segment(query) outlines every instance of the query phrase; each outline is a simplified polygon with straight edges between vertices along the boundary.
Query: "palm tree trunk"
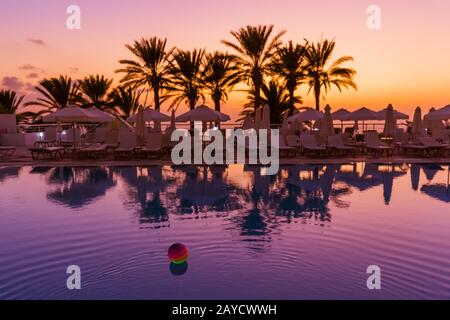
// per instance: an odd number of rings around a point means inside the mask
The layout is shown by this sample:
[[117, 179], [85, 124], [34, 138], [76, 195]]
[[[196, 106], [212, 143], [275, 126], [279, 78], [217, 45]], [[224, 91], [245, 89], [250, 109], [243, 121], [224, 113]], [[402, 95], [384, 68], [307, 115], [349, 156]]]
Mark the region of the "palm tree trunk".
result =
[[256, 111], [260, 106], [261, 102], [260, 93], [260, 88], [261, 88], [260, 84], [256, 81], [254, 84], [255, 88], [255, 95], [254, 116]]
[[320, 111], [320, 83], [318, 82], [317, 81], [314, 87], [314, 91], [316, 106], [316, 110], [319, 111]]
[[156, 111], [160, 111], [160, 105], [159, 88], [159, 84], [155, 84], [153, 85], [154, 91], [154, 99], [155, 109]]
[[295, 93], [295, 88], [289, 88], [289, 115], [293, 115], [295, 107], [295, 103], [294, 98], [295, 100], [294, 91]]
[[[221, 112], [220, 97], [215, 97], [214, 99], [215, 109], [216, 111]], [[220, 127], [220, 122], [216, 122], [215, 124], [219, 129]]]

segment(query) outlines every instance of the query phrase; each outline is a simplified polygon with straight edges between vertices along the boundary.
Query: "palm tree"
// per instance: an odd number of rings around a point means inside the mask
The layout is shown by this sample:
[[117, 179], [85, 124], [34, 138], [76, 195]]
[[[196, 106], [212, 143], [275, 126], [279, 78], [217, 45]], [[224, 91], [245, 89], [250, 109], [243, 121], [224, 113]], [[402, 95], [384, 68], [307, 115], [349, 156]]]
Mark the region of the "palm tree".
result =
[[280, 32], [270, 39], [273, 29], [273, 25], [267, 26], [248, 26], [240, 28], [238, 31], [232, 31], [231, 34], [238, 43], [222, 40], [222, 43], [234, 49], [238, 54], [236, 62], [240, 70], [240, 75], [242, 79], [252, 86], [255, 94], [254, 109], [261, 105], [260, 91], [264, 81], [264, 77], [271, 73], [270, 63], [276, 49], [281, 44], [280, 39], [285, 31]]
[[38, 92], [42, 94], [44, 98], [38, 98], [34, 101], [28, 102], [24, 106], [40, 106], [45, 109], [37, 113], [40, 115], [61, 109], [73, 104], [82, 102], [82, 97], [79, 91], [79, 83], [72, 81], [72, 79], [66, 76], [61, 76], [58, 78], [45, 79], [40, 82], [40, 86], [35, 88]]
[[110, 103], [118, 112], [127, 117], [130, 116], [136, 112], [140, 105], [139, 101], [142, 94], [142, 90], [134, 90], [130, 87], [118, 87], [113, 90], [109, 95]]
[[24, 97], [23, 95], [19, 97], [15, 91], [7, 90], [0, 90], [0, 114], [12, 114], [16, 113], [17, 109], [18, 109]]
[[195, 49], [192, 51], [188, 51], [178, 50], [173, 53], [169, 63], [168, 69], [170, 74], [170, 78], [169, 97], [173, 98], [171, 108], [178, 107], [180, 103], [184, 101], [189, 106], [191, 110], [195, 108], [197, 103], [200, 98], [204, 99], [203, 91], [204, 87], [203, 78], [203, 72], [205, 51]]
[[116, 71], [117, 72], [125, 74], [121, 81], [123, 85], [136, 87], [147, 86], [153, 90], [155, 109], [159, 111], [162, 102], [160, 98], [160, 91], [167, 85], [167, 58], [173, 50], [166, 51], [166, 47], [167, 39], [158, 39], [156, 36], [149, 39], [142, 39], [138, 41], [135, 41], [133, 45], [125, 45], [137, 58], [137, 61], [133, 60], [120, 60], [119, 63], [125, 67]]
[[99, 75], [91, 75], [84, 78], [80, 83], [80, 90], [84, 95], [84, 106], [94, 106], [98, 108], [103, 108], [109, 105], [109, 101], [108, 94], [110, 89], [112, 85], [113, 80], [104, 77]]
[[[289, 92], [284, 84], [271, 80], [268, 84], [264, 83], [261, 88], [261, 103], [269, 105], [270, 111], [271, 123], [281, 123], [283, 114], [290, 111], [290, 104], [291, 100]], [[254, 89], [250, 89], [248, 98], [249, 102], [244, 105], [245, 108], [241, 115], [253, 114], [255, 95]], [[294, 95], [294, 103], [302, 103], [301, 97]]]
[[295, 91], [304, 79], [305, 77], [305, 55], [307, 43], [305, 45], [295, 44], [290, 40], [287, 44], [281, 47], [277, 48], [276, 54], [274, 58], [272, 66], [273, 70], [283, 81], [289, 93], [289, 114], [292, 115], [295, 110], [295, 101], [296, 103]]
[[357, 86], [353, 80], [353, 79], [357, 72], [353, 69], [340, 66], [347, 61], [353, 61], [353, 58], [349, 56], [344, 56], [334, 61], [328, 69], [327, 67], [335, 47], [335, 41], [324, 40], [315, 44], [309, 45], [306, 52], [307, 70], [306, 76], [309, 86], [309, 92], [313, 89], [316, 105], [316, 109], [320, 111], [320, 99], [322, 86], [327, 94], [333, 84], [335, 86], [342, 92], [342, 88], [353, 88], [357, 91]]
[[221, 53], [216, 51], [212, 54], [206, 54], [206, 60], [203, 79], [206, 88], [210, 94], [215, 106], [215, 110], [221, 112], [221, 101], [226, 101], [228, 98], [228, 94], [237, 83], [239, 83], [239, 75], [237, 66], [234, 63], [235, 57], [227, 54]]

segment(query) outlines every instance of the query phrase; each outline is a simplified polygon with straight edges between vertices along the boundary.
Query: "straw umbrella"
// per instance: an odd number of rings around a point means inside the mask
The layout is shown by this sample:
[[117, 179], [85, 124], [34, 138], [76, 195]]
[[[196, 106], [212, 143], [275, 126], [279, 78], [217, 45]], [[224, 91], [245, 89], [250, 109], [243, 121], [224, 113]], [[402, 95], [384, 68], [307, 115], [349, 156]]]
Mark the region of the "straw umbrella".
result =
[[333, 120], [336, 120], [341, 122], [341, 131], [343, 131], [343, 121], [346, 121], [347, 119], [347, 118], [351, 112], [344, 108], [341, 108], [331, 114]]
[[201, 105], [175, 118], [177, 122], [192, 122], [196, 121], [207, 122], [223, 122], [231, 120], [228, 115], [210, 108], [205, 105]]
[[[152, 121], [156, 123], [158, 121], [162, 122], [169, 121], [172, 119], [167, 115], [153, 109], [149, 108], [143, 108], [144, 122], [148, 122]], [[136, 113], [126, 119], [128, 122], [133, 123], [137, 122], [137, 113]]]
[[325, 136], [334, 135], [333, 119], [332, 118], [331, 113], [331, 109], [329, 105], [326, 105], [325, 110], [323, 117], [320, 121], [320, 125], [319, 132], [320, 134]]
[[383, 132], [385, 136], [394, 136], [396, 132], [396, 122], [394, 118], [394, 112], [393, 108], [391, 104], [389, 104], [385, 113], [385, 123]]

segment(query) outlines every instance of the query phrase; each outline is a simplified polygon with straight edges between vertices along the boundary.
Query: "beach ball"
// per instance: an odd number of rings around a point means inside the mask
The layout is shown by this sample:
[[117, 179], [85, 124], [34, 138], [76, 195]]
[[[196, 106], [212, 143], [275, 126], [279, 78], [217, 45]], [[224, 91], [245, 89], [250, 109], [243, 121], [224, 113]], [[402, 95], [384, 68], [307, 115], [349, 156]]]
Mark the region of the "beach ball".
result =
[[168, 251], [168, 255], [170, 262], [171, 262], [175, 264], [180, 264], [185, 263], [189, 255], [188, 250], [186, 246], [180, 243], [176, 243], [172, 245], [171, 245]]

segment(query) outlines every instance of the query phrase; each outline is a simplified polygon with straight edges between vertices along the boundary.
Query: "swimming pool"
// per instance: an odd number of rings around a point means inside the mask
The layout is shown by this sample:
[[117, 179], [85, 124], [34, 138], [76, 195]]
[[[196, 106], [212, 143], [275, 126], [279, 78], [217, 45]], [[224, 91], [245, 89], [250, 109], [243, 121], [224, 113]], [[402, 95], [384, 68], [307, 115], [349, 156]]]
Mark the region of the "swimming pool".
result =
[[[350, 163], [341, 165], [302, 165], [282, 166], [277, 176], [263, 176], [259, 167], [237, 165], [212, 167], [183, 166], [113, 167], [0, 167], [0, 299], [351, 299], [407, 299], [450, 299], [450, 221], [448, 175], [448, 165], [418, 164], [380, 164]], [[188, 246], [190, 253], [187, 270], [171, 270], [167, 256], [167, 248], [177, 241]], [[78, 265], [81, 270], [82, 290], [68, 290], [66, 268], [70, 265]], [[381, 267], [381, 290], [368, 290], [366, 283], [369, 276], [366, 271], [371, 264]]]

